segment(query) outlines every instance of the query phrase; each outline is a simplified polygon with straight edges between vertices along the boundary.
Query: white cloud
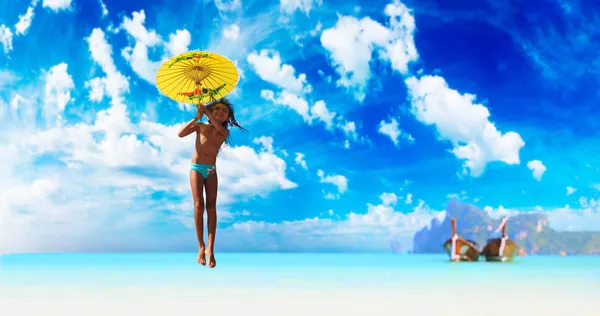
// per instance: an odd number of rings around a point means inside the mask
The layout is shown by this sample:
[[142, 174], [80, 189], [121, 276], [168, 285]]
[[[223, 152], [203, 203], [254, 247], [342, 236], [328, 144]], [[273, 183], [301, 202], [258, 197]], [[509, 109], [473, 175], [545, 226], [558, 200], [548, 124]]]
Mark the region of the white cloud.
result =
[[9, 70], [0, 70], [0, 88], [11, 85], [20, 79], [15, 73]]
[[541, 179], [543, 175], [547, 169], [540, 160], [532, 160], [527, 163], [527, 166], [532, 172], [533, 177], [538, 181], [541, 181]]
[[357, 141], [359, 137], [357, 131], [355, 122], [351, 121], [349, 121], [344, 123], [339, 125], [339, 126], [342, 130], [347, 136], [350, 139]]
[[342, 130], [347, 137], [355, 141], [359, 141], [355, 123], [351, 121], [345, 121], [342, 116], [338, 115], [334, 112], [330, 112], [323, 100], [320, 100], [314, 103], [312, 107], [311, 107], [304, 97], [298, 95], [285, 90], [279, 93], [276, 98], [274, 90], [261, 90], [260, 96], [264, 99], [279, 105], [283, 105], [293, 110], [302, 117], [307, 124], [312, 125], [315, 119], [324, 123], [326, 130], [333, 131], [334, 127], [340, 130]]
[[298, 153], [295, 153], [295, 160], [296, 164], [300, 165], [300, 166], [306, 170], [308, 169], [307, 164], [304, 158], [305, 156], [304, 154], [300, 153], [296, 152]]
[[311, 10], [318, 7], [323, 4], [321, 0], [280, 0], [280, 7], [282, 11], [288, 14], [292, 13], [297, 10], [303, 12], [308, 16]]
[[331, 54], [330, 59], [340, 77], [336, 82], [337, 86], [342, 86], [352, 93], [357, 101], [362, 102], [366, 96], [368, 83], [371, 78], [370, 64], [375, 51], [381, 59], [391, 63], [393, 69], [403, 74], [407, 74], [409, 63], [418, 60], [418, 55], [414, 42], [413, 34], [415, 30], [415, 21], [407, 7], [397, 0], [386, 6], [384, 13], [389, 19], [389, 27], [384, 26], [368, 17], [360, 19], [350, 16], [339, 16], [335, 26], [324, 30], [321, 34], [321, 44]]
[[428, 225], [433, 216], [436, 216], [438, 212], [433, 211], [429, 207], [425, 205], [425, 202], [420, 200], [418, 204], [414, 209], [416, 214], [406, 214], [394, 211], [397, 199], [390, 198], [389, 194], [380, 196], [382, 203], [378, 205], [367, 204], [368, 208], [367, 214], [359, 214], [351, 213], [348, 215], [349, 221], [355, 225], [380, 225], [390, 227], [411, 226], [415, 231], [423, 227]]
[[[322, 30], [323, 24], [319, 21], [318, 20], [314, 28], [307, 31], [299, 30], [295, 30], [293, 39], [296, 44], [301, 47], [305, 47], [303, 41], [307, 39], [312, 39], [320, 34]], [[283, 17], [281, 22], [279, 23], [287, 23], [289, 22], [288, 17]]]
[[481, 104], [475, 103], [475, 96], [471, 94], [461, 94], [457, 91], [449, 88], [443, 77], [427, 75], [420, 78], [411, 77], [406, 80], [411, 106], [411, 111], [417, 120], [427, 125], [433, 125], [442, 139], [449, 141], [453, 145], [452, 153], [458, 158], [465, 161], [463, 166], [465, 172], [469, 171], [471, 176], [476, 177], [482, 175], [488, 162], [499, 161], [509, 164], [520, 164], [519, 151], [525, 144], [519, 134], [515, 132], [508, 132], [503, 135], [489, 119], [490, 114], [487, 108]]
[[274, 141], [272, 137], [262, 136], [258, 138], [255, 138], [253, 141], [254, 143], [262, 145], [263, 148], [269, 153], [274, 153], [273, 142]]
[[73, 100], [71, 97], [71, 90], [75, 88], [73, 80], [71, 76], [68, 72], [68, 65], [63, 62], [52, 67], [47, 73], [45, 77], [46, 84], [45, 85], [45, 91], [44, 106], [46, 111], [56, 115], [57, 114], [63, 112], [67, 104]]
[[42, 0], [42, 6], [48, 8], [49, 8], [54, 11], [66, 10], [67, 9], [71, 6], [72, 0]]
[[106, 17], [108, 14], [108, 10], [105, 4], [102, 0], [98, 0], [101, 7], [102, 13], [102, 17]]
[[89, 100], [92, 101], [99, 102], [103, 100], [105, 94], [104, 87], [103, 83], [101, 78], [96, 78], [89, 79], [91, 80], [85, 82], [85, 88], [89, 89]]
[[284, 190], [296, 188], [298, 185], [288, 179], [285, 174], [286, 170], [286, 165], [285, 161], [271, 152], [265, 152], [257, 153], [251, 148], [244, 146], [224, 148], [221, 154], [217, 165], [221, 189], [220, 194], [225, 197], [230, 196], [230, 198], [225, 200], [231, 203], [236, 200], [257, 196], [265, 197], [270, 193], [276, 190]]
[[19, 110], [21, 106], [28, 103], [28, 99], [27, 101], [25, 98], [18, 94], [15, 94], [13, 98], [10, 103], [11, 108], [14, 110]]
[[284, 105], [295, 111], [297, 113], [302, 117], [304, 121], [310, 124], [312, 123], [312, 117], [309, 112], [309, 105], [307, 101], [303, 98], [293, 93], [285, 91], [281, 92], [275, 99], [275, 93], [270, 90], [262, 90], [261, 95], [264, 99], [280, 105]]
[[220, 13], [223, 13], [230, 12], [238, 10], [242, 8], [242, 1], [240, 0], [214, 0], [214, 2], [216, 6]]
[[30, 26], [31, 25], [34, 14], [34, 9], [37, 1], [35, 1], [29, 6], [28, 7], [26, 13], [22, 15], [19, 15], [19, 19], [17, 23], [15, 25], [15, 31], [16, 35], [25, 35]]
[[4, 53], [7, 54], [13, 49], [12, 38], [13, 38], [13, 34], [9, 27], [5, 26], [7, 25], [2, 24], [1, 26], [0, 24], [0, 42], [3, 46], [4, 50]]
[[[509, 164], [520, 164], [519, 151], [525, 144], [519, 134], [512, 132], [501, 134], [493, 123], [489, 122], [489, 112], [485, 106], [474, 103], [475, 96], [468, 94], [462, 94], [448, 87], [444, 79], [438, 76], [425, 76], [418, 78], [413, 76], [405, 80], [412, 103], [411, 110], [417, 119], [427, 125], [434, 125], [442, 139], [450, 141], [453, 146], [452, 153], [458, 158], [464, 161], [464, 172], [476, 178], [483, 173], [488, 162], [499, 161]], [[321, 43], [330, 52], [333, 64], [341, 77], [336, 83], [353, 92], [356, 99], [361, 102], [365, 96], [368, 82], [371, 77], [370, 62], [374, 51], [379, 53], [380, 57], [390, 62], [393, 69], [404, 75], [408, 75], [408, 64], [418, 59], [418, 53], [414, 44], [415, 21], [408, 8], [397, 0], [386, 6], [384, 12], [389, 18], [389, 28], [367, 17], [359, 20], [349, 16], [340, 16], [337, 23], [334, 27], [324, 30], [321, 36]], [[393, 141], [397, 133], [392, 122], [385, 125], [380, 125]]]
[[398, 199], [397, 195], [393, 193], [383, 193], [380, 197], [383, 203], [383, 205], [394, 205], [397, 203]]
[[[156, 73], [162, 62], [175, 55], [188, 51], [188, 47], [191, 42], [191, 34], [186, 29], [178, 30], [174, 33], [170, 34], [168, 42], [163, 41], [157, 33], [153, 30], [149, 30], [144, 26], [145, 18], [145, 14], [144, 10], [132, 13], [132, 18], [124, 17], [120, 28], [124, 29], [132, 38], [134, 42], [134, 46], [128, 46], [122, 49], [121, 54], [129, 63], [136, 74], [141, 78], [154, 85]], [[151, 60], [148, 55], [150, 49], [156, 47], [162, 47], [165, 53], [161, 60]]]
[[317, 176], [321, 179], [320, 180], [321, 183], [325, 183], [332, 184], [336, 186], [338, 190], [338, 193], [342, 194], [345, 193], [348, 187], [348, 180], [345, 176], [341, 175], [327, 175], [326, 177], [324, 171], [319, 169], [317, 172]]
[[238, 25], [236, 24], [232, 24], [224, 27], [222, 33], [223, 31], [223, 37], [232, 41], [236, 41], [238, 38], [240, 34], [240, 29]]
[[400, 138], [405, 139], [407, 142], [412, 143], [414, 142], [414, 138], [409, 134], [399, 129], [399, 125], [397, 120], [391, 117], [390, 122], [386, 122], [383, 120], [379, 123], [378, 128], [378, 132], [389, 137], [393, 143], [397, 146], [399, 145]]
[[[489, 119], [489, 112], [482, 104], [474, 104], [474, 95], [462, 94], [449, 88], [443, 78], [438, 76], [425, 76], [420, 78], [412, 77], [405, 80], [412, 103], [412, 112], [418, 120], [425, 124], [435, 126], [442, 139], [449, 140], [453, 146], [452, 154], [464, 161], [464, 172], [476, 178], [483, 173], [488, 162], [499, 161], [509, 164], [520, 164], [519, 151], [525, 144], [519, 134], [512, 132], [501, 134]], [[389, 18], [389, 29], [367, 17], [360, 20], [347, 16], [340, 16], [336, 25], [329, 29], [324, 30], [321, 36], [321, 43], [331, 54], [332, 63], [341, 77], [336, 83], [350, 90], [358, 101], [362, 101], [366, 95], [368, 81], [371, 77], [370, 62], [374, 51], [379, 53], [380, 57], [390, 62], [393, 69], [403, 75], [408, 75], [408, 64], [418, 59], [418, 53], [414, 44], [415, 21], [409, 10], [397, 0], [385, 7], [384, 12]], [[388, 132], [394, 137], [394, 126], [388, 126]]]
[[333, 121], [336, 116], [336, 112], [330, 112], [327, 107], [323, 100], [318, 100], [320, 101], [315, 102], [313, 106], [311, 107], [311, 111], [312, 117], [318, 119], [323, 122], [328, 130], [332, 130], [333, 126]]
[[122, 55], [130, 64], [134, 72], [147, 81], [153, 84], [155, 83], [155, 74], [160, 65], [160, 61], [150, 61], [148, 55], [148, 48], [156, 46], [160, 44], [161, 40], [154, 30], [148, 31], [143, 24], [145, 20], [145, 13], [142, 9], [140, 12], [133, 12], [132, 19], [126, 16], [123, 20], [121, 27], [123, 29], [131, 36], [132, 36], [135, 43], [134, 47], [128, 46], [122, 50]]
[[[446, 195], [447, 198], [452, 199], [460, 200], [464, 200], [468, 199], [468, 196], [466, 191], [462, 191], [459, 193], [451, 193]], [[475, 199], [474, 200], [476, 203]]]
[[566, 189], [567, 193], [565, 194], [568, 196], [572, 194], [578, 190], [570, 186], [567, 186]]
[[331, 83], [332, 82], [332, 78], [331, 75], [325, 75], [325, 74], [322, 69], [321, 71], [319, 68], [318, 72], [319, 76], [328, 83]]
[[570, 207], [568, 204], [563, 207], [553, 208], [547, 208], [537, 207], [531, 210], [526, 210], [508, 209], [501, 206], [494, 208], [490, 206], [484, 207], [484, 210], [493, 218], [497, 219], [503, 216], [513, 216], [518, 214], [535, 213], [539, 213], [548, 215], [549, 227], [558, 231], [597, 231], [600, 226], [600, 199], [581, 197], [578, 202], [577, 207]]
[[410, 193], [409, 192], [406, 196], [405, 203], [408, 204], [412, 204], [413, 201], [412, 200], [413, 195]]
[[331, 192], [327, 192], [323, 191], [324, 197], [324, 199], [331, 200], [336, 200], [340, 198], [340, 196], [339, 194], [335, 194]]
[[166, 56], [162, 59], [166, 59], [174, 56], [188, 51], [188, 48], [191, 43], [191, 36], [190, 32], [185, 29], [181, 30], [176, 30], [176, 32], [169, 35], [169, 41], [163, 44], [166, 48]]
[[[417, 231], [429, 224], [434, 217], [441, 219], [445, 218], [445, 211], [437, 211], [430, 208], [421, 200], [417, 206], [410, 209], [403, 209], [397, 206], [394, 193], [383, 193], [380, 197], [381, 203], [376, 205], [368, 203], [366, 213], [361, 214], [352, 212], [338, 221], [328, 218], [324, 219], [317, 217], [279, 223], [273, 223], [258, 221], [237, 222], [223, 231], [222, 235], [227, 234], [231, 240], [245, 240], [244, 248], [256, 250], [287, 250], [302, 251], [326, 250], [366, 251], [365, 243], [368, 239], [368, 250], [389, 251], [391, 241], [399, 242], [402, 249], [410, 249], [412, 245], [412, 238]], [[252, 236], [251, 240], [243, 236]], [[331, 210], [329, 214], [334, 215]]]
[[[177, 138], [177, 131], [184, 122], [169, 126], [144, 120], [134, 124], [129, 117], [124, 95], [128, 90], [128, 81], [117, 69], [112, 58], [112, 49], [101, 30], [95, 28], [86, 40], [93, 60], [102, 70], [104, 77], [96, 78], [94, 85], [99, 85], [111, 100], [109, 108], [97, 112], [91, 122], [41, 128], [30, 118], [36, 115], [34, 101], [15, 97], [9, 110], [20, 120], [13, 120], [0, 131], [0, 151], [7, 154], [0, 157], [0, 217], [5, 228], [0, 245], [0, 252], [43, 251], [74, 251], [118, 248], [124, 241], [132, 238], [151, 248], [156, 238], [144, 231], [146, 223], [159, 219], [167, 225], [190, 226], [193, 220], [189, 179], [190, 154], [194, 144], [193, 136], [183, 139]], [[228, 209], [232, 203], [259, 196], [264, 197], [274, 191], [296, 188], [297, 184], [286, 178], [286, 162], [272, 152], [272, 138], [258, 138], [266, 150], [259, 152], [247, 146], [225, 146], [219, 154], [217, 165], [219, 180], [218, 210], [225, 219], [232, 216]], [[66, 92], [72, 85], [65, 64], [59, 64], [48, 72], [49, 96], [53, 96], [55, 103], [71, 99]], [[34, 158], [41, 154], [52, 154], [57, 160], [51, 164], [37, 165]], [[160, 192], [185, 202], [168, 202], [149, 198], [153, 192]], [[102, 232], [107, 234], [106, 240], [99, 242], [96, 237]]]
[[355, 123], [344, 119], [343, 116], [329, 110], [324, 100], [316, 101], [311, 107], [305, 95], [312, 92], [312, 86], [307, 82], [305, 74], [296, 74], [293, 66], [282, 62], [280, 55], [277, 51], [271, 50], [261, 50], [260, 53], [252, 52], [247, 59], [248, 62], [261, 79], [274, 85], [283, 90], [276, 94], [274, 91], [265, 89], [261, 91], [261, 97], [276, 104], [283, 105], [293, 110], [300, 115], [307, 124], [311, 125], [315, 119], [324, 123], [327, 130], [332, 131], [336, 128], [343, 131], [347, 137], [355, 141], [359, 141]]
[[278, 51], [262, 49], [259, 53], [253, 52], [249, 54], [247, 60], [261, 79], [274, 85], [292, 94], [301, 95], [312, 91], [312, 87], [307, 83], [305, 74], [299, 74], [296, 76], [294, 67], [287, 64], [283, 64], [279, 53]]

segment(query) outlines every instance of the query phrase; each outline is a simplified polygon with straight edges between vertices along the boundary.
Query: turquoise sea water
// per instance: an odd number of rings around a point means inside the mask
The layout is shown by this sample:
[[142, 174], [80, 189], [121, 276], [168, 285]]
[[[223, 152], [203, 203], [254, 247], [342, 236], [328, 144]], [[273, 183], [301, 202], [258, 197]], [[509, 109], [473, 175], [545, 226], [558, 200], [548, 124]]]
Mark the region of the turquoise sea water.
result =
[[213, 269], [197, 265], [195, 253], [143, 253], [139, 254], [28, 254], [0, 256], [0, 285], [11, 286], [184, 286], [207, 285], [229, 287], [340, 287], [376, 287], [431, 284], [445, 285], [486, 283], [505, 284], [554, 285], [561, 284], [571, 287], [600, 287], [600, 257], [586, 256], [573, 256], [569, 257], [541, 256], [519, 257], [512, 263], [489, 263], [484, 261], [469, 263], [450, 263], [445, 255], [344, 254], [319, 254], [225, 253], [217, 254], [217, 267]]

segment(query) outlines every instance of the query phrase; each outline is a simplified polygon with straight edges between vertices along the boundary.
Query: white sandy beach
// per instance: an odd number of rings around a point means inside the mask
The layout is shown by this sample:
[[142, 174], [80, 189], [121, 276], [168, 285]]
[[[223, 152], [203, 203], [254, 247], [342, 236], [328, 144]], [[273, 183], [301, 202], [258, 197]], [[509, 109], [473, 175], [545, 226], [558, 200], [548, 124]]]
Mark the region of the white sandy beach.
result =
[[[450, 315], [492, 316], [499, 315], [588, 316], [597, 316], [600, 305], [600, 288], [562, 288], [558, 286], [542, 287], [520, 286], [516, 283], [513, 288], [495, 288], [478, 285], [453, 289], [439, 285], [435, 286], [422, 285], [395, 289], [376, 289], [372, 288], [338, 289], [263, 288], [224, 288], [210, 289], [178, 287], [59, 287], [0, 287], [0, 315], [7, 316], [75, 315], [82, 316], [108, 315], [112, 316], [129, 315], [216, 315], [220, 316], [239, 315], [324, 315], [408, 315]], [[469, 302], [459, 305], [453, 302], [459, 297], [464, 297], [458, 301]], [[512, 306], [505, 302], [515, 302]], [[502, 309], [498, 306], [510, 306]]]

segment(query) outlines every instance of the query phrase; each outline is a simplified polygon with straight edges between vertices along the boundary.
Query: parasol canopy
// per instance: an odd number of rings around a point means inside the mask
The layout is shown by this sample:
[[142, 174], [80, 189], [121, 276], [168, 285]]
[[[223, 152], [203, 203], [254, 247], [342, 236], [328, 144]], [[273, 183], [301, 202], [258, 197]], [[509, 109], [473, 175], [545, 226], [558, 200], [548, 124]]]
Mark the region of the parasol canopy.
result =
[[168, 97], [178, 102], [193, 104], [205, 104], [222, 98], [231, 92], [238, 83], [239, 77], [237, 69], [233, 62], [225, 57], [211, 52], [197, 51], [191, 51], [173, 57], [163, 63], [159, 68], [156, 75], [156, 83], [159, 90]]

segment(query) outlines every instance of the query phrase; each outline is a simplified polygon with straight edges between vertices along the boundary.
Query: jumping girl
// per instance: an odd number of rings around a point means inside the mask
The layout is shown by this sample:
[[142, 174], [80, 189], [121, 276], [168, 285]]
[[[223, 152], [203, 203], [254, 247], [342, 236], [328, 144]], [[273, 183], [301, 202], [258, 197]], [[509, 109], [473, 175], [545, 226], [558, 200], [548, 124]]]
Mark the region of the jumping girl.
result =
[[[200, 265], [206, 265], [206, 256], [208, 256], [209, 267], [213, 269], [216, 265], [214, 253], [214, 246], [217, 222], [216, 204], [218, 187], [218, 180], [216, 168], [216, 157], [223, 143], [229, 143], [230, 133], [228, 126], [233, 125], [245, 131], [243, 127], [239, 125], [235, 118], [233, 107], [227, 99], [224, 98], [209, 104], [205, 107], [201, 104], [197, 104], [197, 113], [194, 119], [185, 124], [178, 132], [180, 139], [194, 132], [196, 133], [195, 150], [192, 158], [190, 172], [190, 182], [194, 204], [194, 218], [198, 242], [198, 255], [197, 260]], [[204, 224], [204, 208], [207, 212], [208, 242], [208, 248], [205, 244], [203, 232]], [[208, 117], [208, 124], [200, 123], [204, 114]], [[206, 206], [203, 194], [203, 188], [206, 194]]]

